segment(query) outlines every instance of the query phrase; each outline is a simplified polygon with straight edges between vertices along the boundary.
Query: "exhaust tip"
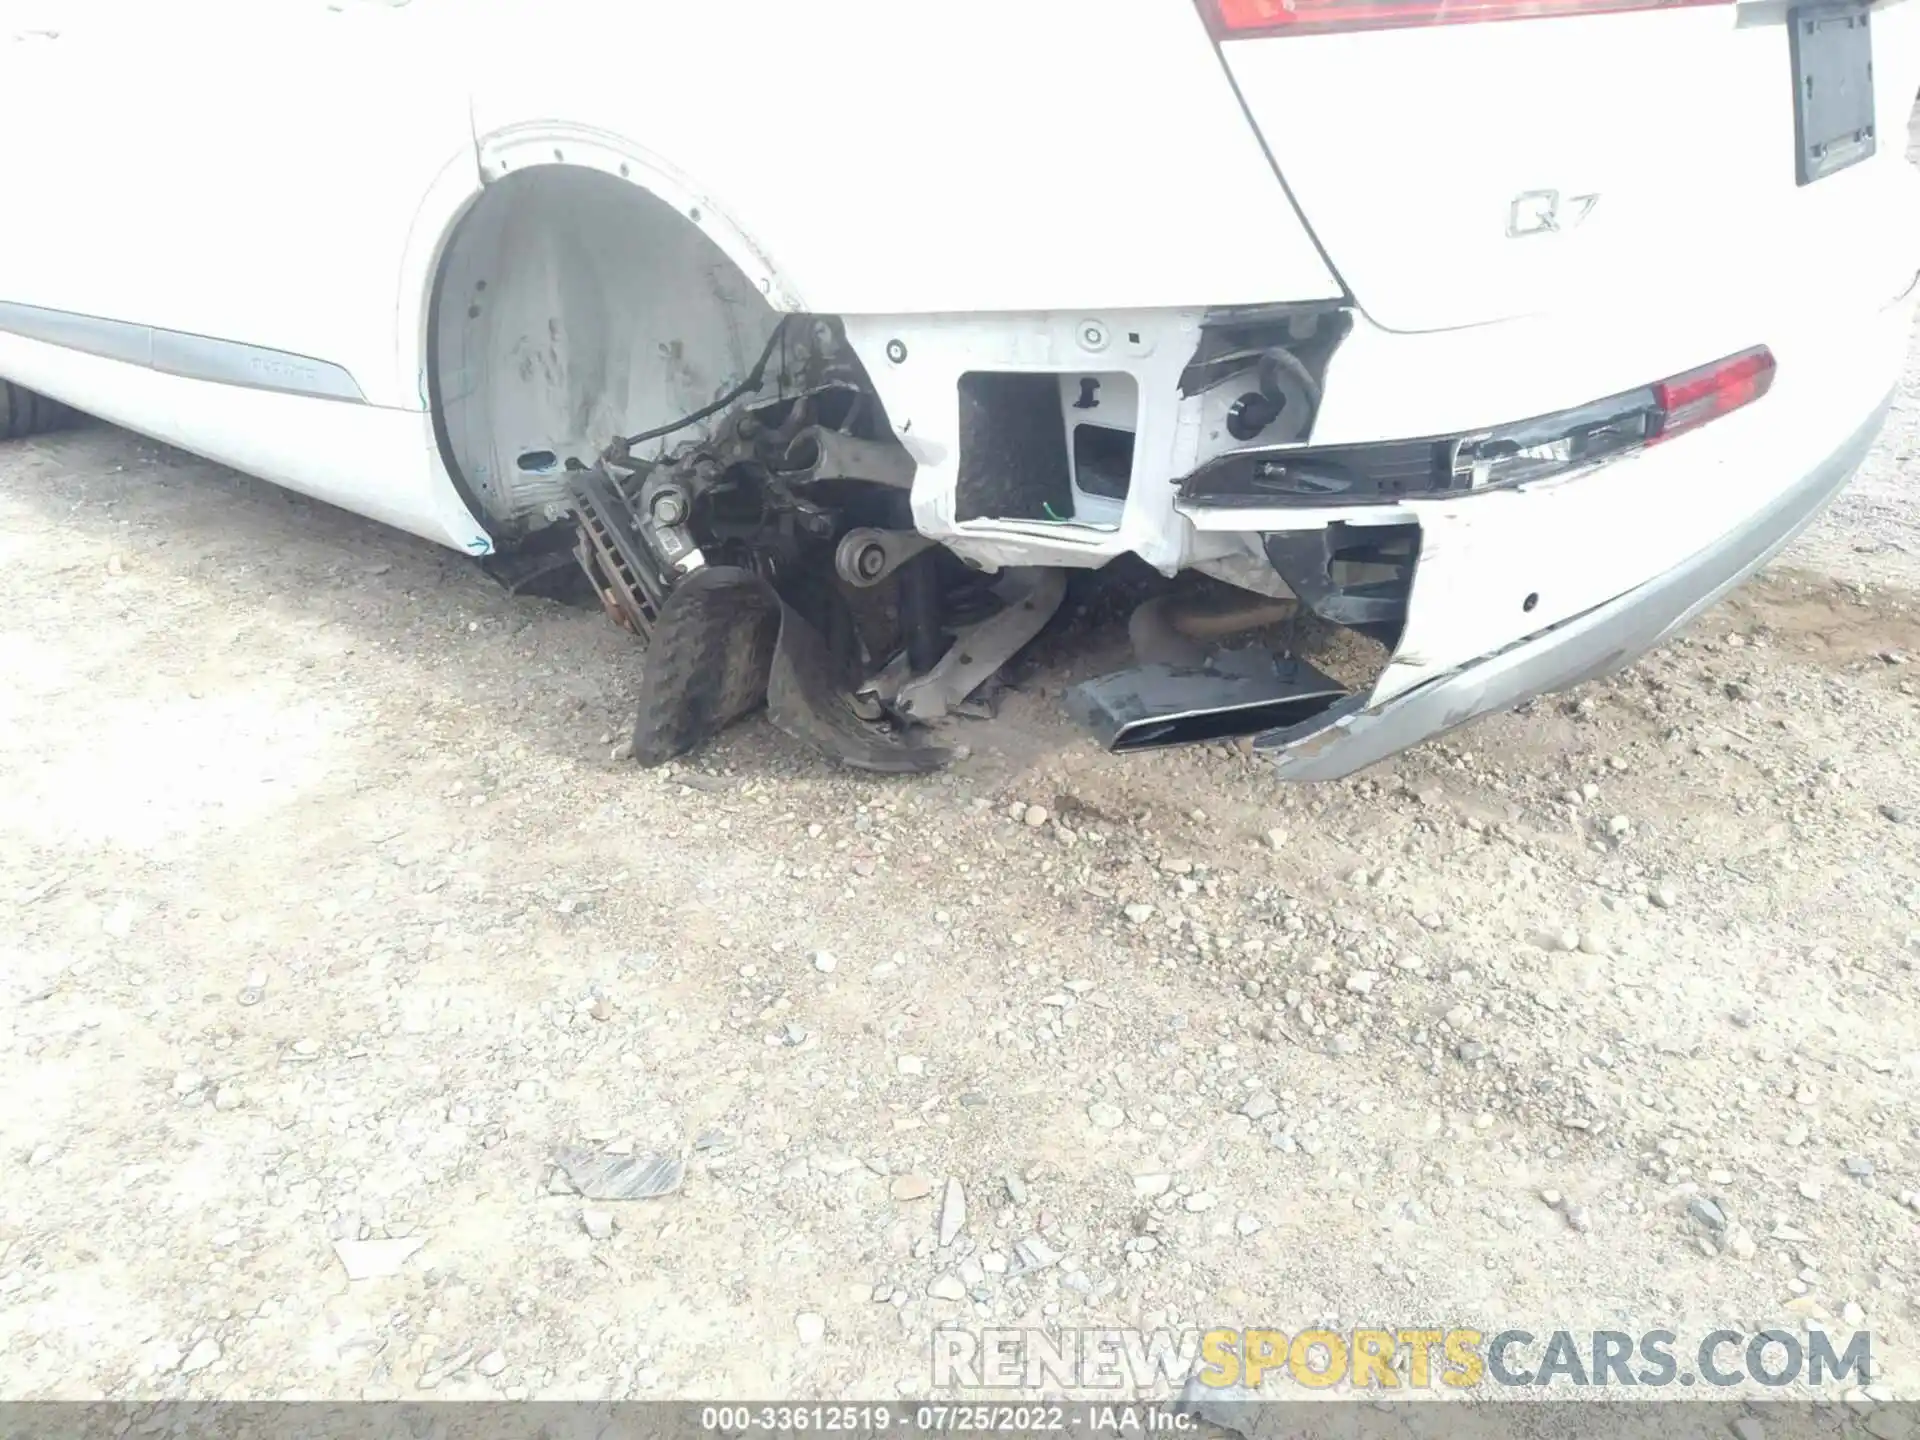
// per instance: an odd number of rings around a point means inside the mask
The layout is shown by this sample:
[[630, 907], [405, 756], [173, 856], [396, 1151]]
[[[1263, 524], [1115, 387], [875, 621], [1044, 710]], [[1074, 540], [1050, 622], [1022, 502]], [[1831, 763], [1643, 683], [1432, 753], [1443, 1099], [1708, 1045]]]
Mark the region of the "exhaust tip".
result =
[[1349, 695], [1347, 688], [1304, 661], [1282, 659], [1264, 651], [1244, 650], [1218, 653], [1200, 667], [1156, 663], [1129, 668], [1082, 683], [1068, 691], [1063, 702], [1074, 719], [1089, 729], [1109, 752], [1126, 753], [1235, 738], [1305, 723]]

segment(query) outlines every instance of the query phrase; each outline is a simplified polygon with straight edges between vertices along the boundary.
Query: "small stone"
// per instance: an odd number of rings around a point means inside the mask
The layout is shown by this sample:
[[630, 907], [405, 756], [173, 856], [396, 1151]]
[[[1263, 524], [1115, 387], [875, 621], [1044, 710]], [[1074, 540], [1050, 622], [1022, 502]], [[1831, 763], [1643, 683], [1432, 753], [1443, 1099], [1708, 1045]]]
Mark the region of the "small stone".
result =
[[966, 1286], [955, 1274], [942, 1274], [934, 1279], [928, 1286], [927, 1293], [931, 1298], [950, 1301], [960, 1301], [966, 1299]]
[[1650, 893], [1649, 897], [1654, 905], [1663, 909], [1673, 909], [1678, 903], [1678, 893], [1675, 887], [1670, 884], [1663, 883], [1655, 887]]
[[815, 1312], [801, 1312], [795, 1316], [795, 1327], [797, 1338], [802, 1345], [811, 1346], [820, 1343], [824, 1337], [826, 1324], [823, 1316]]
[[1751, 1232], [1742, 1226], [1735, 1226], [1726, 1234], [1726, 1247], [1729, 1252], [1742, 1261], [1752, 1260], [1757, 1255], [1757, 1242]]
[[198, 1093], [205, 1085], [205, 1077], [197, 1072], [191, 1071], [182, 1071], [175, 1075], [172, 1084], [173, 1093], [178, 1097], [186, 1097]]
[[1017, 1242], [1014, 1248], [1025, 1269], [1039, 1269], [1049, 1267], [1057, 1263], [1061, 1253], [1041, 1236], [1031, 1235]]
[[837, 967], [837, 958], [831, 953], [822, 949], [814, 955], [813, 962], [814, 968], [821, 973], [832, 973]]
[[483, 1356], [476, 1362], [475, 1369], [482, 1377], [493, 1378], [503, 1373], [507, 1367], [507, 1358], [501, 1350], [495, 1349]]
[[1604, 938], [1596, 934], [1590, 932], [1582, 935], [1579, 945], [1581, 952], [1594, 956], [1605, 956], [1609, 950], [1608, 944]]
[[195, 1373], [208, 1367], [220, 1358], [222, 1351], [218, 1343], [208, 1336], [196, 1343], [181, 1362], [179, 1368], [180, 1372], [184, 1374]]
[[1285, 848], [1287, 837], [1287, 831], [1276, 828], [1267, 830], [1264, 838], [1269, 849], [1278, 852]]
[[1766, 1430], [1757, 1418], [1752, 1416], [1742, 1416], [1731, 1422], [1730, 1429], [1737, 1440], [1766, 1440]]
[[1125, 1122], [1125, 1114], [1119, 1106], [1103, 1101], [1097, 1101], [1089, 1105], [1087, 1110], [1088, 1118], [1098, 1129], [1116, 1129]]
[[1874, 1163], [1870, 1158], [1862, 1156], [1848, 1156], [1843, 1163], [1847, 1174], [1853, 1178], [1864, 1179], [1871, 1178], [1875, 1171]]
[[1809, 1137], [1809, 1129], [1806, 1125], [1797, 1124], [1788, 1127], [1781, 1137], [1781, 1142], [1785, 1147], [1794, 1148], [1805, 1143]]
[[1132, 903], [1123, 907], [1123, 913], [1128, 922], [1136, 926], [1145, 924], [1155, 914], [1155, 907], [1149, 904], [1141, 903]]
[[1688, 1215], [1709, 1229], [1717, 1232], [1725, 1230], [1727, 1226], [1726, 1216], [1718, 1204], [1709, 1198], [1696, 1196], [1688, 1204]]
[[1036, 804], [1030, 804], [1025, 809], [1022, 816], [1023, 823], [1030, 828], [1039, 828], [1045, 825], [1050, 816], [1046, 808]]
[[1588, 1233], [1591, 1229], [1591, 1217], [1588, 1208], [1582, 1205], [1572, 1205], [1565, 1208], [1564, 1215], [1569, 1228], [1578, 1233]]
[[1471, 1063], [1485, 1057], [1488, 1052], [1488, 1048], [1484, 1043], [1470, 1040], [1462, 1042], [1455, 1047], [1456, 1057], [1463, 1062]]
[[28, 1158], [27, 1163], [29, 1168], [41, 1168], [50, 1163], [56, 1156], [58, 1152], [54, 1145], [43, 1143], [33, 1149]]
[[1540, 1200], [1549, 1207], [1556, 1209], [1560, 1208], [1564, 1202], [1564, 1197], [1562, 1193], [1553, 1189], [1545, 1189], [1540, 1192]]
[[1802, 1198], [1811, 1202], [1816, 1202], [1821, 1199], [1823, 1192], [1822, 1188], [1816, 1180], [1809, 1178], [1798, 1182], [1797, 1191]]
[[1279, 1107], [1278, 1102], [1270, 1092], [1260, 1090], [1252, 1093], [1241, 1105], [1238, 1112], [1249, 1119], [1256, 1121], [1276, 1113]]
[[1262, 1227], [1261, 1221], [1256, 1217], [1247, 1213], [1242, 1213], [1236, 1218], [1235, 1225], [1236, 1232], [1243, 1237], [1248, 1237], [1258, 1232]]
[[1172, 1175], [1164, 1172], [1143, 1173], [1133, 1176], [1134, 1194], [1139, 1198], [1151, 1199], [1167, 1193], [1172, 1184]]
[[229, 1084], [222, 1084], [215, 1092], [213, 1104], [216, 1111], [229, 1112], [239, 1107], [242, 1102], [242, 1092], [236, 1087]]
[[965, 1225], [966, 1207], [964, 1192], [961, 1182], [956, 1178], [949, 1178], [945, 1186], [937, 1224], [939, 1245], [943, 1247], [951, 1246]]
[[1623, 838], [1630, 834], [1632, 827], [1631, 821], [1626, 816], [1617, 814], [1609, 818], [1607, 825], [1607, 831], [1610, 837]]
[[1856, 1329], [1863, 1327], [1866, 1321], [1866, 1317], [1863, 1307], [1853, 1301], [1849, 1301], [1842, 1307], [1841, 1318], [1844, 1323]]
[[894, 1179], [889, 1189], [894, 1200], [901, 1202], [909, 1202], [924, 1199], [932, 1193], [932, 1183], [928, 1178], [919, 1174], [905, 1174]]
[[1182, 1203], [1185, 1210], [1189, 1212], [1202, 1212], [1212, 1209], [1217, 1203], [1217, 1196], [1210, 1192], [1202, 1191], [1186, 1196]]
[[1378, 979], [1376, 971], [1360, 970], [1352, 973], [1346, 978], [1345, 989], [1349, 992], [1363, 996], [1371, 993]]
[[350, 1281], [380, 1278], [398, 1274], [406, 1260], [426, 1244], [425, 1236], [362, 1240], [345, 1239], [333, 1241], [333, 1247]]
[[1567, 927], [1560, 931], [1557, 938], [1560, 949], [1567, 952], [1572, 952], [1578, 949], [1580, 941], [1578, 929]]
[[594, 1240], [608, 1240], [614, 1232], [614, 1217], [610, 1211], [599, 1209], [586, 1209], [581, 1212], [582, 1229]]
[[896, 1061], [896, 1069], [901, 1076], [914, 1077], [920, 1076], [924, 1073], [925, 1063], [922, 1057], [910, 1055], [900, 1055]]
[[1908, 816], [1904, 808], [1892, 803], [1882, 803], [1877, 806], [1878, 813], [1889, 822], [1895, 824], [1907, 824]]

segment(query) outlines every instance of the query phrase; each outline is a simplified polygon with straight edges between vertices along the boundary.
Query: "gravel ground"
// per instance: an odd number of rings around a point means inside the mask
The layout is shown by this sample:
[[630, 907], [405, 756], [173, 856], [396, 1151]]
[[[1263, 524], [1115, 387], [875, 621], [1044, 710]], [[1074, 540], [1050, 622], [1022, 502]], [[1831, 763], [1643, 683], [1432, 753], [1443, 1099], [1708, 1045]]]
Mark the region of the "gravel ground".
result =
[[[609, 759], [634, 698], [636, 652], [596, 614], [503, 595], [457, 557], [102, 427], [0, 451], [0, 1040], [0, 1376], [5, 1397], [891, 1396], [924, 1392], [935, 1324], [1358, 1325], [1872, 1328], [1881, 1381], [1904, 1398], [1920, 1392], [1920, 1014], [1920, 711], [1920, 534], [1908, 500], [1920, 423], [1920, 350], [1891, 429], [1851, 498], [1765, 577], [1637, 668], [1322, 788], [1283, 788], [1236, 748], [1104, 757], [1057, 712], [1065, 658], [1047, 647], [951, 773], [899, 782], [827, 770], [756, 719], [671, 774]], [[662, 1198], [594, 1203], [554, 1179], [568, 1148], [675, 1156], [685, 1179]]]

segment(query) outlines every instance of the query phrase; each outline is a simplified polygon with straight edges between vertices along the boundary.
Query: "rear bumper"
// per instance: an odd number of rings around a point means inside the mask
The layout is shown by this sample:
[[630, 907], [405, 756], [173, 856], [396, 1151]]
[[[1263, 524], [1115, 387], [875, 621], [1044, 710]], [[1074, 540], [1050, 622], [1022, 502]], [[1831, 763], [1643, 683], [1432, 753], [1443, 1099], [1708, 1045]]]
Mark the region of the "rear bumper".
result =
[[1481, 716], [1616, 671], [1685, 626], [1769, 560], [1811, 522], [1848, 481], [1872, 447], [1893, 399], [1889, 393], [1862, 423], [1807, 472], [1720, 537], [1658, 577], [1552, 628], [1374, 707], [1368, 695], [1354, 696], [1300, 726], [1267, 732], [1256, 739], [1255, 749], [1269, 753], [1286, 779], [1333, 780]]

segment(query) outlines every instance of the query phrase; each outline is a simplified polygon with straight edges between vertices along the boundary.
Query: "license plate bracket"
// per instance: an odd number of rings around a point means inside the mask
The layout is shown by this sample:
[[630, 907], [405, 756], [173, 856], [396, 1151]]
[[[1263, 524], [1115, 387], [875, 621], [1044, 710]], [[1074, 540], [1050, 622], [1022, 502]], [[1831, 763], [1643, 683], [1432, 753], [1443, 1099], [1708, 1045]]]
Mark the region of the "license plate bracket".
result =
[[1805, 186], [1868, 158], [1876, 151], [1870, 5], [1848, 2], [1801, 5], [1788, 11], [1794, 79], [1797, 184]]

